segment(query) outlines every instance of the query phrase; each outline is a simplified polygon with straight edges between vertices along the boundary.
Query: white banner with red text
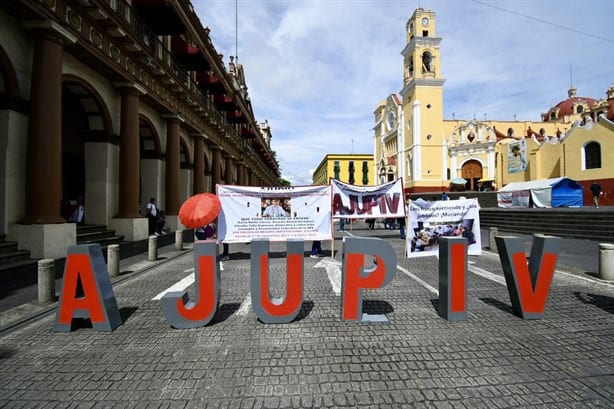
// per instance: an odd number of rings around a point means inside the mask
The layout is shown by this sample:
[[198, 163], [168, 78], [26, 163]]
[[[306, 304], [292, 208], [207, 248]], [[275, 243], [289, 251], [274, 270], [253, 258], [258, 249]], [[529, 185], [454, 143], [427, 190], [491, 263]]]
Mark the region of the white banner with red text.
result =
[[331, 179], [331, 184], [333, 191], [333, 202], [332, 209], [334, 218], [362, 219], [369, 218], [394, 218], [405, 217], [405, 208], [403, 196], [402, 178], [386, 184], [374, 186], [360, 186], [347, 184], [336, 179]]
[[272, 241], [285, 241], [289, 239], [320, 240], [332, 240], [331, 211], [331, 187], [327, 185], [323, 186], [261, 187], [225, 185], [217, 185], [217, 195], [220, 200], [222, 209], [218, 218], [218, 241], [229, 243], [247, 243], [256, 238], [266, 238]]
[[477, 199], [465, 199], [441, 201], [427, 201], [419, 199], [410, 202], [409, 208], [408, 229], [406, 237], [407, 243], [407, 257], [434, 256], [439, 255], [439, 238], [444, 237], [460, 236], [468, 239], [468, 255], [481, 255], [481, 236], [479, 214], [480, 207]]

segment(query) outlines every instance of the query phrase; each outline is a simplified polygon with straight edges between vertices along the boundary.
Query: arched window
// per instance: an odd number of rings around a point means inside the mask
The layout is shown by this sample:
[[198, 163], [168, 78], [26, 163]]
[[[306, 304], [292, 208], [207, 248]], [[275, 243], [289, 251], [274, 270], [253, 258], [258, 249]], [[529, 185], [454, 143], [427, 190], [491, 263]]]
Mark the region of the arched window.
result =
[[508, 128], [507, 132], [507, 136], [509, 137], [513, 137], [514, 135], [514, 130], [512, 128]]
[[576, 109], [576, 113], [580, 114], [581, 113], [583, 112], [583, 107], [582, 105], [578, 105]]
[[601, 168], [601, 151], [599, 143], [595, 142], [592, 142], [587, 144], [584, 148], [585, 169], [592, 169]]
[[422, 71], [425, 72], [431, 72], [432, 70], [432, 55], [429, 51], [425, 51], [422, 56]]
[[555, 112], [551, 112], [550, 114], [550, 118], [551, 120], [555, 120], [556, 118], [556, 114]]

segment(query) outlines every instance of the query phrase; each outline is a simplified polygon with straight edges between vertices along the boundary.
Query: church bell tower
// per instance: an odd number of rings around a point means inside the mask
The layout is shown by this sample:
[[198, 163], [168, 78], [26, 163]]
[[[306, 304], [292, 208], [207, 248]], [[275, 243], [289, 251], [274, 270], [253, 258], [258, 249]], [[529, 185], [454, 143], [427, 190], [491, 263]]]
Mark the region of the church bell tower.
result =
[[414, 192], [438, 190], [447, 185], [447, 154], [443, 134], [443, 85], [445, 81], [441, 75], [440, 56], [440, 46], [441, 38], [437, 37], [435, 15], [434, 11], [417, 8], [406, 24], [406, 45], [402, 53], [404, 64], [404, 76], [403, 87], [400, 93], [402, 100], [404, 122], [402, 126], [404, 135], [403, 146], [398, 148], [405, 165], [403, 177], [406, 191]]

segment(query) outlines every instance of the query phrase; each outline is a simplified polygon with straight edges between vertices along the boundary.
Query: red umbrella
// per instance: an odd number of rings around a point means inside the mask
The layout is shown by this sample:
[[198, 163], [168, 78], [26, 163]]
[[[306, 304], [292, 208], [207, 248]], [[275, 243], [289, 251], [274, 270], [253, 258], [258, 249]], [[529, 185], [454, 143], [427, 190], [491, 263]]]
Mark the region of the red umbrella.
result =
[[196, 228], [204, 226], [214, 221], [217, 217], [221, 209], [221, 204], [219, 199], [215, 194], [209, 193], [202, 193], [193, 196], [183, 203], [179, 212], [179, 221], [185, 226], [191, 228]]

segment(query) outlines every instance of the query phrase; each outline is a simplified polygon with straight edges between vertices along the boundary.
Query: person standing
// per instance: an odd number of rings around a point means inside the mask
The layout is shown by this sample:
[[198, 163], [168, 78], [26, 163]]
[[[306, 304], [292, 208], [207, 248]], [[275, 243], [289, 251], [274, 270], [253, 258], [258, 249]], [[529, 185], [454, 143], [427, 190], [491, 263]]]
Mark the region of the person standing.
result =
[[152, 234], [159, 235], [163, 233], [164, 219], [162, 215], [160, 210], [156, 207], [156, 198], [152, 197], [147, 205], [146, 210], [146, 217], [148, 218], [149, 234], [152, 235]]
[[321, 246], [321, 241], [319, 240], [315, 240], [317, 241], [313, 241], [312, 246], [310, 257], [313, 258], [319, 258], [322, 254], [323, 252]]
[[445, 201], [449, 200], [449, 198], [445, 191], [442, 192], [442, 196], [441, 200]]
[[599, 201], [601, 193], [601, 187], [597, 182], [593, 182], [590, 187], [591, 192], [592, 192], [594, 204], [595, 204], [595, 208], [599, 208]]

